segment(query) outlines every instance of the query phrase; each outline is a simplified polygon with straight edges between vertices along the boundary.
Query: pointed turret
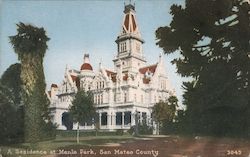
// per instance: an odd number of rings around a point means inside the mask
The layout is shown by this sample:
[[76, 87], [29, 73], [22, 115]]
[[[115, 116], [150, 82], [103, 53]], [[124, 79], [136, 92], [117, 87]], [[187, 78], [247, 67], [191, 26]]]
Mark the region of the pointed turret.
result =
[[117, 55], [114, 60], [115, 67], [117, 68], [118, 66], [118, 60], [120, 59], [123, 65], [123, 69], [126, 70], [138, 71], [138, 67], [144, 66], [146, 62], [144, 57], [143, 54], [142, 45], [144, 41], [141, 36], [140, 32], [136, 18], [136, 15], [135, 6], [131, 4], [127, 4], [129, 5], [125, 5], [124, 11], [124, 15], [122, 25], [121, 31], [116, 40], [117, 46], [117, 51], [118, 49]]
[[84, 60], [83, 64], [82, 64], [80, 69], [81, 71], [84, 70], [93, 71], [93, 69], [90, 63], [89, 56], [89, 54], [84, 54]]

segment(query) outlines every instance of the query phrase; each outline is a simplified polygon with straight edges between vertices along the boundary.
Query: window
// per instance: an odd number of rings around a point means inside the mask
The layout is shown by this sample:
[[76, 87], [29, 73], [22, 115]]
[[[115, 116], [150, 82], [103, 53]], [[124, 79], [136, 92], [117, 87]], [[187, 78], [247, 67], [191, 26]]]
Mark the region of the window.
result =
[[124, 43], [124, 51], [126, 51], [126, 43]]
[[105, 112], [101, 114], [101, 125], [107, 125], [107, 112]]
[[122, 112], [116, 112], [116, 125], [122, 125]]
[[124, 113], [124, 124], [127, 125], [131, 123], [131, 112], [129, 111], [125, 112]]
[[123, 52], [126, 51], [126, 42], [122, 42], [120, 45], [120, 49], [121, 51], [119, 52]]

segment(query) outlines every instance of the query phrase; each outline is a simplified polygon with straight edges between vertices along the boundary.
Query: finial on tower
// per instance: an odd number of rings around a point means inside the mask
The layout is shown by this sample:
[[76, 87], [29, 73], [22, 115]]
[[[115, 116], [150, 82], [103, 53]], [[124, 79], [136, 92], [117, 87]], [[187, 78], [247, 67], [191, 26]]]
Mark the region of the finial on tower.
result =
[[86, 53], [84, 55], [84, 63], [90, 63], [89, 59], [89, 55], [90, 54]]
[[129, 0], [129, 4], [127, 6], [124, 2], [125, 6], [124, 13], [126, 13], [130, 11], [135, 11], [135, 2], [133, 6], [131, 0]]

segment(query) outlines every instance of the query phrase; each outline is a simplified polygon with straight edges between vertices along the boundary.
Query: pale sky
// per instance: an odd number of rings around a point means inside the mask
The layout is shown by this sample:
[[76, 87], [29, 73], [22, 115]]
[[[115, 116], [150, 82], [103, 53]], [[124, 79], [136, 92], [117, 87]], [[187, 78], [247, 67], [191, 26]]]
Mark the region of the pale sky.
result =
[[[47, 88], [53, 83], [60, 84], [63, 79], [66, 64], [71, 68], [79, 70], [82, 63], [84, 53], [90, 53], [90, 61], [94, 69], [97, 70], [100, 60], [102, 60], [103, 66], [113, 70], [113, 64], [112, 60], [117, 49], [115, 40], [121, 29], [122, 21], [123, 17], [124, 3], [128, 4], [130, 0], [75, 0], [77, 1], [69, 0], [65, 1], [61, 0], [52, 0], [54, 1], [45, 0], [41, 1], [23, 0], [16, 1], [0, 0], [0, 75], [12, 64], [18, 62], [17, 57], [9, 41], [8, 37], [16, 34], [16, 23], [20, 22], [32, 24], [38, 27], [44, 27], [50, 40], [48, 43], [48, 48], [44, 60], [44, 66]], [[169, 25], [172, 17], [169, 12], [171, 4], [184, 4], [184, 0], [132, 0], [135, 6], [138, 24], [142, 37], [145, 41], [143, 47], [145, 56], [149, 64], [153, 64], [157, 62], [159, 54], [164, 51], [156, 45], [156, 41], [155, 32], [158, 27]], [[181, 96], [183, 91], [181, 85], [184, 79], [176, 74], [176, 67], [170, 63], [175, 55], [164, 55], [165, 65], [170, 81], [177, 93], [177, 97], [182, 100]]]

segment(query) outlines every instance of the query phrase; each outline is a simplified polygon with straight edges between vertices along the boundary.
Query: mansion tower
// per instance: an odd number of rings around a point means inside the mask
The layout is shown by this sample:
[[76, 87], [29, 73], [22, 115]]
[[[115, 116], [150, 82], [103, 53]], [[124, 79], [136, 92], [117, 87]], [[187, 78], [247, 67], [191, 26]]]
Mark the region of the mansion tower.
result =
[[[160, 55], [157, 63], [152, 65], [148, 65], [143, 52], [143, 46], [144, 40], [142, 39], [136, 18], [135, 5], [129, 4], [125, 6], [123, 21], [120, 33], [115, 41], [117, 45], [117, 53], [113, 60], [114, 66], [113, 70], [107, 69], [100, 63], [98, 70], [94, 71], [91, 64], [91, 56], [88, 54], [84, 54], [83, 63], [79, 70], [71, 69], [66, 68], [63, 81], [61, 85], [52, 84], [49, 92], [49, 96], [51, 103], [50, 110], [51, 108], [52, 118], [53, 122], [57, 124], [59, 129], [65, 130], [66, 128], [65, 120], [68, 115], [68, 111], [77, 90], [82, 89], [93, 92], [94, 98], [94, 103], [98, 113], [100, 129], [110, 131], [120, 129], [130, 129], [130, 127], [136, 124], [136, 120], [152, 125], [153, 123], [151, 115], [153, 106], [161, 100], [165, 100], [170, 96], [175, 95], [174, 90], [171, 86], [167, 76], [164, 64], [163, 57]], [[80, 129], [94, 129], [95, 127], [91, 120], [81, 125]], [[72, 124], [74, 130], [76, 126]]]

